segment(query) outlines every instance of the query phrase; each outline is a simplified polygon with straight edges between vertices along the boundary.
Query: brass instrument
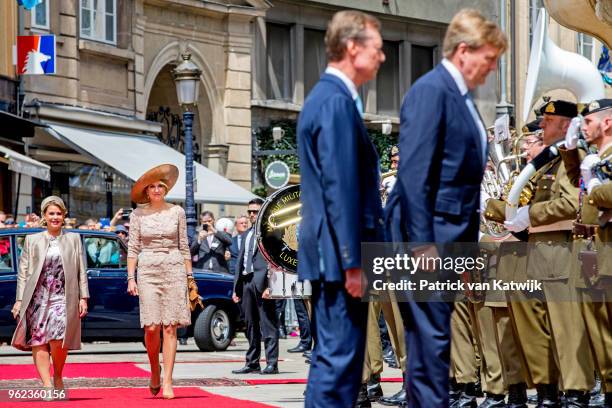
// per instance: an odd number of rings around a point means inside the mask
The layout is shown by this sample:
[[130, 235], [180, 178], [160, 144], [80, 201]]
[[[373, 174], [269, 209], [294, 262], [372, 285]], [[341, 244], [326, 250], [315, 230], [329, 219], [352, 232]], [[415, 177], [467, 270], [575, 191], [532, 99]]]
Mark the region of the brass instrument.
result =
[[[489, 154], [489, 163], [483, 177], [482, 188], [491, 198], [498, 199], [505, 199], [511, 189], [515, 179], [519, 173], [522, 165], [522, 159], [526, 156], [521, 151], [521, 143], [525, 137], [532, 133], [525, 133], [519, 134], [516, 129], [510, 128], [510, 138], [505, 141], [497, 143], [491, 143]], [[486, 219], [483, 212], [481, 215], [481, 231], [497, 239], [504, 239], [509, 233], [502, 224]], [[493, 130], [493, 126], [486, 129], [490, 132]]]
[[383, 207], [384, 207], [388, 198], [389, 193], [387, 190], [387, 186], [383, 185], [382, 184], [382, 183], [385, 179], [389, 177], [394, 176], [397, 174], [397, 170], [391, 170], [381, 174], [380, 181], [381, 179], [381, 185], [380, 189], [381, 199]]

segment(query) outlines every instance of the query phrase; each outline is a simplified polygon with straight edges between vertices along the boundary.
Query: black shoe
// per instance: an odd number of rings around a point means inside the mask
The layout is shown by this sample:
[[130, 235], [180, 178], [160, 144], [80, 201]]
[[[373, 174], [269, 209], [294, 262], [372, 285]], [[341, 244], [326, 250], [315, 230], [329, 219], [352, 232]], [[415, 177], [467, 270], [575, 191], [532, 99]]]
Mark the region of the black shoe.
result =
[[258, 372], [260, 371], [260, 367], [258, 365], [257, 367], [253, 366], [249, 366], [247, 365], [240, 369], [232, 370], [232, 373], [235, 374], [246, 374], [254, 372]]
[[359, 392], [355, 406], [355, 408], [370, 408], [371, 406], [371, 402], [368, 397], [367, 388], [366, 384], [362, 384], [359, 390]]
[[306, 351], [301, 355], [304, 357], [308, 359], [311, 359], [312, 357], [312, 350], [308, 350]]
[[468, 383], [463, 385], [463, 390], [460, 396], [456, 402], [452, 406], [452, 408], [477, 408], [476, 385], [475, 383]]
[[568, 390], [565, 394], [565, 401], [566, 399], [565, 406], [567, 408], [588, 408], [589, 404], [590, 396], [589, 392], [585, 392], [576, 390]]
[[[605, 401], [605, 395], [600, 393], [600, 394], [595, 395], [591, 395], [589, 403], [589, 408], [606, 408]], [[607, 406], [609, 407], [612, 406], [612, 404]]]
[[503, 394], [499, 395], [496, 394], [486, 393], [486, 397], [484, 401], [479, 405], [478, 404], [478, 408], [506, 408], [505, 397]]
[[387, 406], [400, 406], [403, 404], [407, 403], [407, 396], [406, 391], [403, 386], [397, 393], [389, 397], [381, 397], [378, 402], [379, 404]]
[[305, 351], [309, 351], [309, 348], [300, 344], [299, 344], [295, 347], [291, 348], [287, 350], [287, 352], [292, 353], [304, 353]]
[[377, 401], [383, 396], [383, 392], [380, 383], [380, 375], [372, 375], [366, 386], [368, 399], [371, 401]]
[[605, 393], [605, 401], [606, 407], [612, 407], [612, 392], [609, 392]]
[[[510, 385], [508, 391], [508, 399], [507, 408], [527, 408], [527, 400], [528, 402], [527, 393], [527, 387], [525, 383], [519, 383]], [[536, 397], [536, 404], [537, 402], [537, 395]]]
[[453, 407], [456, 402], [457, 402], [461, 395], [462, 387], [458, 384], [454, 378], [450, 378], [449, 383], [449, 407]]
[[538, 400], [536, 408], [560, 408], [561, 406], [559, 399], [559, 394], [558, 389], [556, 384], [537, 384], [536, 387], [538, 395]]
[[187, 345], [187, 339], [185, 338], [179, 338], [179, 344], [182, 345]]
[[307, 364], [311, 364], [311, 359], [306, 359], [305, 362]]
[[264, 375], [277, 374], [279, 373], [278, 366], [274, 364], [268, 364], [262, 371], [261, 369], [261, 374]]

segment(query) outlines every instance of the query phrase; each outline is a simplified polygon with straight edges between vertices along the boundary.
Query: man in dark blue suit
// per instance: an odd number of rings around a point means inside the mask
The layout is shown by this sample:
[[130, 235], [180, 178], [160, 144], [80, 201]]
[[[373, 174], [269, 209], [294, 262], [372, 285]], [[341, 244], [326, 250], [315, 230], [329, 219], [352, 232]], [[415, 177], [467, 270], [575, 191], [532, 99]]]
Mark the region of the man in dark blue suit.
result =
[[363, 105], [356, 88], [373, 78], [384, 59], [378, 19], [358, 11], [343, 11], [336, 14], [329, 24], [325, 39], [329, 63], [325, 73], [307, 98], [298, 122], [298, 150], [301, 174], [301, 216], [298, 259], [298, 272], [300, 280], [310, 280], [312, 284], [312, 328], [315, 342], [305, 401], [305, 407], [354, 407], [359, 389], [364, 357], [367, 316], [367, 303], [361, 302], [364, 286], [361, 264], [361, 242], [380, 240], [382, 217], [381, 200], [379, 195], [380, 175], [378, 154], [369, 138], [362, 119]]
[[[402, 155], [398, 173], [399, 194], [402, 210], [404, 233], [413, 244], [415, 256], [438, 257], [436, 245], [456, 242], [477, 242], [479, 226], [479, 200], [480, 186], [487, 158], [487, 133], [470, 93], [484, 83], [488, 74], [496, 70], [498, 58], [506, 48], [506, 37], [493, 22], [486, 20], [477, 10], [462, 10], [452, 20], [445, 36], [443, 48], [444, 61], [418, 80], [405, 96], [401, 109], [400, 148]], [[406, 341], [409, 354], [407, 382], [409, 407], [448, 408], [448, 387], [450, 348], [450, 316], [453, 308], [452, 304], [433, 298], [428, 302], [409, 301], [400, 305], [406, 330]]]

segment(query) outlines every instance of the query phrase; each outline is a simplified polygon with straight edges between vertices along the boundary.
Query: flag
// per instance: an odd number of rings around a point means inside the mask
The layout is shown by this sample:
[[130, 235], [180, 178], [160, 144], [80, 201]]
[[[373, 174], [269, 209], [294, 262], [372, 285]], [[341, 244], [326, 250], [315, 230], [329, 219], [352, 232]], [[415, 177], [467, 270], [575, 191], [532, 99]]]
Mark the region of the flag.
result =
[[30, 36], [17, 36], [17, 73], [21, 75], [43, 75], [56, 73], [56, 58], [55, 35], [34, 35]]
[[43, 0], [17, 0], [18, 4], [19, 5], [24, 7], [25, 9], [30, 10], [35, 7], [39, 4], [42, 3]]
[[605, 83], [612, 86], [612, 63], [609, 52], [609, 50], [604, 44], [602, 51], [598, 64], [598, 69], [600, 72]]

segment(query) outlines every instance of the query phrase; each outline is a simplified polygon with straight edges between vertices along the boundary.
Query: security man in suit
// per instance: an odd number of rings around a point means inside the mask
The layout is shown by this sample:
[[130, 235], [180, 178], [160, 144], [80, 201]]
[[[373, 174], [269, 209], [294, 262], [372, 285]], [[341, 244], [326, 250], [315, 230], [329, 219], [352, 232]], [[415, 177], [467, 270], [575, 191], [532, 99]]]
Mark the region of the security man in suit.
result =
[[384, 58], [379, 20], [362, 12], [347, 10], [336, 13], [328, 25], [325, 40], [329, 63], [324, 74], [307, 97], [298, 121], [298, 151], [301, 174], [301, 203], [300, 244], [298, 254], [298, 273], [300, 280], [310, 280], [312, 285], [312, 326], [315, 342], [306, 393], [305, 407], [351, 407], [355, 404], [360, 386], [364, 357], [367, 316], [367, 304], [360, 299], [364, 291], [360, 243], [382, 241], [382, 209], [379, 191], [380, 181], [379, 157], [363, 123], [363, 104], [357, 91], [359, 86], [374, 78]]
[[[415, 82], [404, 99], [400, 115], [400, 149], [402, 158], [400, 162], [397, 181], [389, 201], [397, 194], [401, 197], [401, 213], [405, 220], [404, 229], [414, 248], [413, 255], [438, 258], [437, 245], [458, 242], [477, 242], [479, 229], [479, 201], [480, 187], [487, 159], [487, 133], [470, 92], [485, 82], [487, 75], [497, 69], [497, 60], [507, 47], [506, 37], [498, 27], [475, 10], [462, 10], [452, 20], [447, 30], [443, 46], [444, 59], [441, 64]], [[409, 407], [439, 407], [448, 406], [450, 342], [450, 316], [454, 304], [441, 301], [418, 302], [411, 300], [400, 305], [406, 332], [406, 341], [409, 354], [407, 385]]]
[[[570, 246], [572, 231], [572, 222], [575, 218], [578, 207], [578, 192], [569, 179], [559, 155], [540, 170], [540, 176], [537, 182], [536, 194], [530, 204], [519, 208], [514, 218], [505, 222], [506, 227], [512, 232], [520, 232], [529, 228], [528, 242], [533, 245], [528, 248], [527, 275], [542, 282], [545, 301], [542, 311], [550, 325], [550, 341], [545, 347], [552, 349], [554, 360], [558, 363], [559, 383], [566, 394], [566, 400], [576, 407], [588, 407], [589, 393], [594, 384], [594, 367], [589, 348], [585, 325], [582, 318], [576, 290], [568, 281], [572, 257]], [[543, 130], [544, 144], [550, 146], [563, 140], [573, 117], [577, 116], [577, 107], [574, 103], [559, 100], [546, 103], [541, 110], [543, 117], [540, 126]], [[533, 348], [533, 343], [529, 341], [530, 334], [542, 327], [532, 320], [520, 318], [516, 321], [521, 341], [526, 340], [523, 349]], [[543, 398], [553, 404], [558, 400], [557, 383], [553, 375], [547, 383], [533, 379]], [[530, 302], [516, 302], [512, 304], [513, 313], [530, 307]], [[542, 360], [542, 354], [535, 359]], [[541, 367], [547, 367], [544, 361]], [[583, 358], [576, 359], [577, 354]], [[549, 361], [552, 370], [553, 363]]]
[[274, 300], [270, 299], [270, 290], [268, 286], [268, 265], [262, 254], [257, 247], [255, 224], [259, 211], [263, 203], [262, 199], [256, 198], [248, 203], [248, 213], [252, 226], [245, 234], [239, 255], [235, 274], [233, 299], [235, 303], [241, 302], [245, 316], [249, 346], [246, 355], [246, 363], [243, 368], [231, 371], [236, 374], [244, 374], [260, 371], [261, 340], [263, 335], [267, 364], [260, 374], [278, 374], [279, 337], [277, 327], [277, 319]]
[[602, 381], [602, 391], [605, 395], [604, 406], [612, 406], [612, 334], [612, 274], [610, 266], [612, 262], [612, 253], [610, 245], [612, 241], [612, 228], [610, 224], [610, 213], [612, 209], [612, 183], [602, 180], [593, 174], [593, 168], [603, 160], [612, 160], [612, 99], [602, 99], [589, 104], [583, 113], [584, 119], [582, 131], [587, 142], [598, 149], [598, 153], [589, 155], [577, 148], [579, 118], [575, 118], [566, 135], [565, 147], [560, 150], [569, 177], [576, 186], [580, 186], [580, 206], [573, 234], [574, 243], [573, 252], [575, 260], [571, 274], [578, 290], [580, 305], [597, 370]]

